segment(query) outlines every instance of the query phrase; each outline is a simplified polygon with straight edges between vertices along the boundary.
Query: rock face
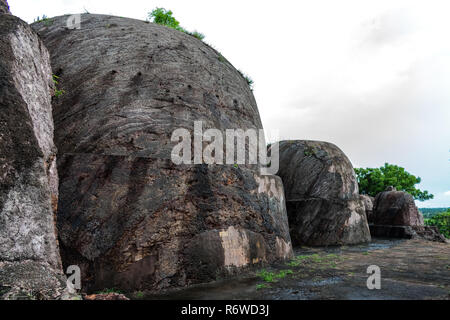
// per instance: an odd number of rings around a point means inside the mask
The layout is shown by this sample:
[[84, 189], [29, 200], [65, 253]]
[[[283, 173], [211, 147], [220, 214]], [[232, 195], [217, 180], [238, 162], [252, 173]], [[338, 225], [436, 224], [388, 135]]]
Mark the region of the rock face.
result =
[[0, 14], [10, 14], [9, 7], [8, 2], [7, 4], [6, 0], [0, 0]]
[[[55, 219], [58, 191], [58, 180], [56, 168], [56, 149], [53, 143], [53, 126], [51, 100], [52, 75], [48, 53], [39, 38], [26, 23], [10, 14], [0, 14], [0, 193], [0, 298], [13, 299], [23, 297], [45, 299], [60, 297], [65, 287], [64, 277], [62, 273], [55, 226]], [[8, 6], [3, 0], [1, 8]]]
[[392, 238], [413, 239], [422, 239], [430, 241], [446, 243], [449, 241], [441, 234], [440, 235], [438, 228], [433, 226], [407, 226], [385, 225], [376, 225], [370, 224], [369, 226], [372, 237]]
[[313, 141], [281, 141], [280, 146], [280, 166], [279, 175], [283, 181], [286, 195], [290, 232], [293, 243], [303, 245], [327, 245], [350, 244], [366, 242], [371, 240], [366, 217], [364, 203], [360, 200], [358, 186], [353, 168], [350, 162], [343, 152], [333, 144]]
[[81, 16], [81, 30], [66, 28], [67, 16], [54, 18], [51, 22], [34, 24], [50, 52], [53, 69], [60, 78], [60, 87], [66, 93], [54, 101], [55, 139], [59, 151], [60, 189], [58, 220], [63, 263], [79, 265], [82, 270], [83, 290], [88, 291], [113, 287], [128, 291], [146, 289], [155, 290], [212, 280], [218, 275], [231, 273], [252, 265], [289, 258], [292, 254], [282, 182], [277, 176], [261, 176], [256, 165], [175, 165], [171, 160], [172, 143], [171, 136], [175, 129], [184, 128], [193, 132], [194, 121], [203, 121], [203, 128], [230, 129], [258, 129], [262, 127], [255, 99], [244, 78], [216, 51], [195, 38], [175, 30], [143, 21], [107, 16], [85, 14]]
[[360, 198], [364, 205], [367, 219], [368, 223], [371, 223], [373, 220], [373, 204], [375, 200], [373, 197], [366, 195], [360, 195]]
[[375, 198], [372, 218], [370, 220], [370, 229], [372, 236], [378, 237], [401, 238], [412, 239], [419, 238], [431, 241], [446, 242], [445, 236], [441, 235], [436, 227], [424, 226], [423, 216], [416, 206], [413, 198], [408, 192], [398, 191], [394, 187], [389, 187], [386, 191], [379, 193]]
[[392, 191], [386, 191], [378, 194], [375, 199], [373, 211], [373, 219], [372, 223], [376, 225], [385, 225], [408, 226], [423, 226], [424, 224], [423, 217], [416, 206], [413, 198], [409, 193], [394, 190]]

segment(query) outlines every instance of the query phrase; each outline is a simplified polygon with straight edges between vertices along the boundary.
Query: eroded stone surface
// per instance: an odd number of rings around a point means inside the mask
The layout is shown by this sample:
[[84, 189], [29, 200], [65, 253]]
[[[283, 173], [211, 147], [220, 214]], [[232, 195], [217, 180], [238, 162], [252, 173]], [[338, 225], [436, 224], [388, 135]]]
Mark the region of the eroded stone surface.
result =
[[370, 224], [369, 226], [372, 237], [390, 238], [411, 239], [421, 239], [445, 243], [449, 241], [441, 234], [439, 232], [438, 228], [433, 226], [409, 226], [387, 225], [376, 225]]
[[294, 244], [306, 245], [329, 245], [358, 243], [370, 241], [370, 236], [365, 211], [365, 207], [358, 194], [358, 186], [353, 168], [350, 162], [343, 152], [333, 144], [314, 141], [281, 141], [280, 146], [280, 169], [278, 175], [282, 178], [286, 195], [290, 232]]
[[[84, 154], [76, 155], [66, 155], [58, 162], [61, 173], [59, 220], [63, 259], [67, 264], [80, 264], [86, 284], [94, 288], [121, 287], [127, 290], [138, 288], [157, 289], [211, 280], [218, 274], [234, 273], [237, 268], [291, 257], [292, 252], [285, 211], [280, 211], [277, 197], [260, 190], [252, 170], [230, 166], [176, 166], [169, 160]], [[269, 181], [279, 181], [278, 177], [268, 177]], [[78, 177], [73, 180], [66, 177]]]
[[386, 191], [378, 194], [375, 199], [373, 211], [373, 219], [372, 223], [376, 225], [410, 226], [424, 226], [423, 216], [422, 215], [416, 206], [413, 198], [409, 193], [401, 191], [397, 191]]
[[[59, 296], [65, 286], [60, 287], [60, 282], [56, 280], [43, 287], [40, 293], [38, 283], [27, 282], [28, 277], [37, 279], [41, 276], [46, 279], [62, 273], [55, 227], [55, 213], [58, 194], [58, 180], [56, 168], [56, 149], [53, 143], [53, 126], [51, 100], [52, 78], [49, 55], [39, 38], [26, 23], [11, 15], [0, 14], [0, 91], [0, 259], [1, 263], [0, 272], [1, 285], [10, 288], [10, 292], [3, 293], [5, 298], [13, 298], [18, 291], [29, 292], [33, 291], [44, 298]], [[14, 278], [10, 275], [14, 269]]]
[[171, 135], [175, 129], [184, 128], [193, 132], [194, 121], [203, 121], [203, 129], [214, 128], [223, 132], [227, 129], [262, 129], [255, 99], [245, 80], [232, 65], [213, 49], [197, 39], [178, 31], [143, 21], [107, 16], [85, 14], [81, 16], [81, 30], [66, 29], [67, 16], [52, 18], [50, 23], [37, 23], [33, 25], [49, 49], [54, 70], [60, 78], [59, 85], [66, 93], [54, 102], [55, 140], [59, 150], [60, 194], [58, 219], [64, 264], [78, 264], [82, 270], [85, 291], [112, 287], [127, 290], [156, 290], [212, 280], [218, 275], [231, 273], [252, 265], [287, 258], [293, 254], [288, 231], [283, 189], [279, 177], [261, 177], [257, 165], [174, 165], [170, 159], [173, 146]]
[[373, 204], [375, 199], [373, 197], [366, 195], [360, 195], [360, 199], [361, 199], [364, 205], [367, 219], [368, 223], [371, 223], [373, 220]]
[[10, 14], [9, 6], [6, 0], [0, 0], [0, 14]]

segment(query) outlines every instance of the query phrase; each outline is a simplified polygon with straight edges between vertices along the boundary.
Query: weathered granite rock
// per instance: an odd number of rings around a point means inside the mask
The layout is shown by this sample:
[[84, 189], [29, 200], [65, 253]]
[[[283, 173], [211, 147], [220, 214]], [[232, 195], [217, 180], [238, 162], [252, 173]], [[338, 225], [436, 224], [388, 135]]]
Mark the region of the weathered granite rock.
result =
[[[30, 298], [58, 298], [65, 289], [62, 272], [55, 226], [55, 219], [58, 191], [58, 180], [56, 168], [56, 149], [53, 142], [53, 126], [51, 100], [52, 78], [49, 55], [37, 34], [23, 21], [11, 15], [0, 13], [0, 174], [0, 283], [1, 291], [0, 298], [13, 299], [24, 293]], [[2, 2], [3, 9], [6, 2]]]
[[368, 223], [371, 223], [373, 219], [373, 204], [375, 200], [375, 198], [367, 195], [360, 195], [360, 198], [361, 200], [364, 204], [366, 215]]
[[0, 14], [10, 14], [9, 6], [6, 0], [0, 0]]
[[373, 212], [373, 219], [372, 223], [376, 225], [385, 225], [408, 226], [424, 226], [423, 216], [422, 215], [416, 206], [413, 197], [407, 192], [392, 190], [394, 191], [385, 191], [378, 194], [375, 198]]
[[350, 244], [367, 242], [371, 239], [366, 217], [364, 204], [359, 197], [358, 186], [352, 164], [341, 150], [334, 145], [326, 142], [306, 141], [281, 141], [280, 146], [280, 169], [278, 175], [282, 178], [286, 195], [290, 232], [293, 244], [320, 245], [329, 245]]
[[385, 191], [378, 194], [375, 199], [372, 218], [370, 222], [370, 229], [372, 236], [378, 237], [399, 238], [414, 239], [419, 238], [431, 241], [446, 242], [445, 236], [441, 235], [436, 227], [428, 226], [424, 226], [423, 216], [416, 206], [413, 198], [408, 192], [398, 191], [394, 187], [389, 187]]
[[414, 239], [421, 239], [438, 242], [447, 243], [448, 241], [441, 233], [440, 235], [438, 228], [433, 226], [409, 226], [387, 225], [376, 225], [370, 224], [369, 226], [372, 237], [389, 238]]
[[229, 274], [252, 265], [288, 258], [292, 255], [282, 182], [276, 176], [260, 176], [257, 165], [175, 165], [170, 159], [173, 146], [171, 135], [176, 128], [185, 128], [193, 132], [194, 121], [203, 121], [203, 128], [230, 129], [258, 129], [262, 127], [255, 100], [244, 78], [216, 51], [195, 38], [175, 30], [143, 21], [107, 16], [86, 14], [81, 16], [81, 30], [66, 29], [67, 16], [50, 19], [51, 23], [33, 24], [49, 49], [54, 70], [60, 76], [59, 87], [67, 92], [54, 101], [55, 140], [59, 150], [60, 192], [58, 222], [64, 264], [76, 264], [81, 267], [84, 291], [115, 287], [124, 290], [155, 290], [212, 280], [221, 274]]

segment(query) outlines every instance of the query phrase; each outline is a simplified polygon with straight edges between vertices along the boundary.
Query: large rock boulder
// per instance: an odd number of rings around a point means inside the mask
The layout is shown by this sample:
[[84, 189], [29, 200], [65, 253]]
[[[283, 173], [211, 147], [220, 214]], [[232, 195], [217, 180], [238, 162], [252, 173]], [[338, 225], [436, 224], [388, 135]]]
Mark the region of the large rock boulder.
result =
[[358, 186], [352, 164], [343, 152], [333, 144], [314, 141], [281, 141], [280, 146], [280, 169], [278, 174], [282, 178], [285, 190], [291, 238], [294, 244], [303, 245], [328, 245], [351, 244], [371, 241], [364, 205], [359, 196]]
[[262, 127], [255, 100], [244, 78], [219, 53], [196, 38], [175, 30], [143, 21], [107, 16], [86, 14], [81, 16], [81, 29], [66, 29], [67, 16], [54, 18], [50, 22], [33, 24], [49, 49], [53, 67], [59, 78], [60, 89], [66, 93], [54, 101], [55, 140], [59, 150], [60, 190], [58, 222], [64, 264], [75, 264], [81, 267], [84, 290], [90, 291], [106, 287], [113, 287], [128, 291], [145, 289], [156, 290], [206, 281], [258, 264], [289, 258], [292, 254], [282, 182], [277, 176], [261, 176], [257, 165], [219, 165], [191, 164], [175, 165], [171, 160], [171, 153], [175, 143], [170, 140], [174, 129], [183, 128], [193, 131], [195, 121], [203, 121], [203, 128], [230, 129], [258, 129]]
[[375, 198], [373, 212], [373, 220], [370, 222], [376, 225], [386, 225], [409, 226], [424, 226], [423, 216], [422, 215], [416, 206], [413, 197], [409, 193], [402, 191], [391, 190], [393, 191], [385, 191], [378, 194]]
[[436, 227], [428, 226], [424, 226], [423, 216], [416, 206], [413, 197], [408, 192], [398, 191], [393, 187], [388, 187], [385, 191], [378, 194], [375, 198], [372, 217], [370, 220], [370, 229], [372, 236], [377, 237], [400, 238], [404, 238], [408, 239], [419, 238], [431, 241], [446, 242], [445, 236], [441, 235]]
[[[56, 149], [53, 142], [53, 126], [51, 100], [52, 78], [49, 55], [40, 39], [25, 22], [9, 14], [0, 13], [0, 204], [0, 299], [48, 299], [59, 298], [64, 292], [66, 286], [62, 272], [55, 226], [55, 219], [58, 191], [58, 180], [56, 168]], [[6, 2], [2, 1], [0, 8], [8, 7]]]

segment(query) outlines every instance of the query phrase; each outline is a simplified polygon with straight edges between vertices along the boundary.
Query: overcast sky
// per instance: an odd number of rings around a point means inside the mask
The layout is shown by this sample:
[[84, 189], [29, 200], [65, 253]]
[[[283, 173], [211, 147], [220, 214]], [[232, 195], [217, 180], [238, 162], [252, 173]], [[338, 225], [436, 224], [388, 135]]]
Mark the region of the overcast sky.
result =
[[170, 8], [183, 27], [189, 30], [198, 30], [206, 35], [205, 41], [213, 45], [237, 68], [250, 75], [255, 82], [255, 95], [266, 131], [279, 130], [281, 139], [304, 139], [330, 141], [336, 144], [348, 155], [355, 167], [378, 167], [387, 162], [405, 167], [409, 172], [422, 177], [421, 189], [427, 189], [436, 196], [434, 200], [417, 204], [421, 207], [450, 207], [450, 1], [358, 1], [282, 0], [274, 1], [252, 0], [169, 0], [153, 1], [127, 0], [9, 0], [12, 13], [29, 22], [44, 14], [49, 17], [70, 13], [90, 12], [145, 19], [149, 11], [156, 7]]

